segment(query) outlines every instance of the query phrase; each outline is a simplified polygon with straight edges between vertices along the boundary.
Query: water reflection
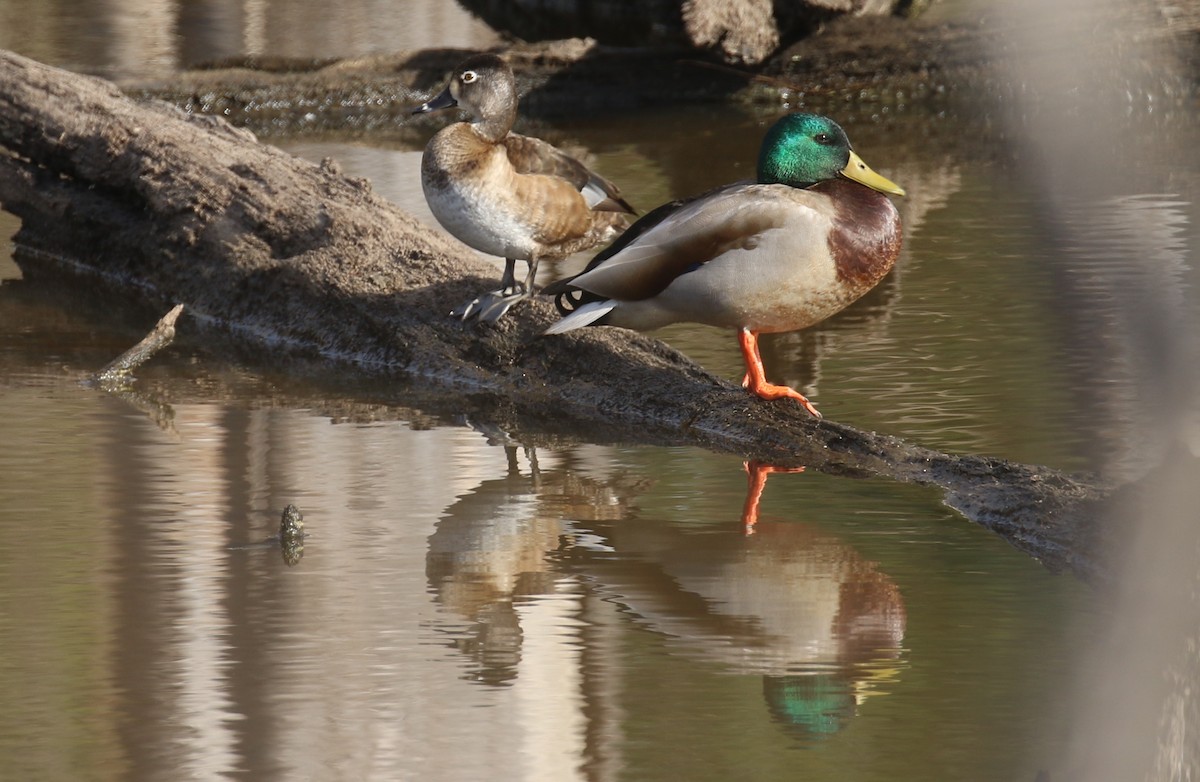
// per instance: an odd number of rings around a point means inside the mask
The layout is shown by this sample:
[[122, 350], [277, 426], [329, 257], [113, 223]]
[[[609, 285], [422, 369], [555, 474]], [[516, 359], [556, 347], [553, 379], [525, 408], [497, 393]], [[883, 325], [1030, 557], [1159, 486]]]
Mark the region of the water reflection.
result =
[[440, 602], [471, 623], [466, 635], [454, 635], [453, 645], [479, 665], [470, 678], [489, 684], [504, 684], [516, 677], [525, 636], [519, 616], [523, 606], [527, 614], [536, 605], [546, 606], [545, 598], [579, 590], [579, 581], [556, 567], [551, 555], [563, 549], [565, 538], [576, 533], [561, 513], [568, 508], [587, 509], [580, 518], [622, 518], [628, 510], [628, 499], [645, 486], [645, 481], [618, 478], [602, 483], [562, 470], [540, 471], [534, 449], [522, 449], [530, 474], [522, 475], [516, 446], [504, 446], [508, 467], [504, 477], [482, 482], [447, 509], [430, 538], [425, 572], [431, 589]]
[[[1015, 580], [1003, 563], [1037, 568], [962, 524], [931, 525], [925, 494], [807, 474], [773, 476], [746, 536], [747, 484], [737, 463], [700, 452], [575, 446], [561, 452], [486, 445], [503, 436], [429, 421], [337, 424], [304, 408], [322, 406], [319, 398], [255, 410], [188, 400], [198, 383], [228, 394], [234, 379], [168, 377], [148, 367], [142, 384], [158, 388], [174, 412], [173, 435], [118, 399], [72, 385], [47, 393], [44, 378], [5, 391], [6, 403], [23, 414], [2, 424], [0, 507], [3, 656], [0, 685], [17, 707], [0, 731], [0, 757], [24, 758], [31, 734], [57, 750], [87, 743], [87, 758], [121, 778], [242, 775], [258, 778], [680, 778], [672, 751], [645, 753], [645, 729], [666, 747], [712, 733], [696, 757], [786, 764], [799, 742], [843, 756], [846, 728], [880, 748], [877, 779], [898, 760], [888, 711], [925, 715], [915, 732], [965, 720], [964, 702], [1026, 701], [1007, 681], [994, 692], [977, 689], [990, 673], [1015, 669], [1003, 652], [1044, 647], [982, 637], [961, 674], [958, 607], [988, 597], [988, 628], [1026, 628], [1030, 611], [1004, 604]], [[291, 501], [303, 510], [310, 538], [300, 562], [289, 568], [275, 549], [239, 550], [279, 529], [279, 509]], [[911, 628], [896, 566], [907, 589], [924, 590], [925, 631], [920, 657], [906, 651]], [[979, 586], [937, 583], [976, 564], [999, 573]], [[64, 700], [89, 704], [65, 733], [54, 728]], [[848, 537], [838, 523], [866, 510], [860, 521], [885, 538]], [[963, 729], [948, 738], [956, 754], [968, 753], [979, 731]], [[16, 776], [36, 778], [49, 759], [38, 751]], [[1057, 587], [1035, 579], [1030, 588], [1040, 606]], [[714, 738], [741, 731], [745, 744], [722, 748]], [[930, 614], [930, 606], [952, 591], [956, 597]], [[718, 765], [690, 779], [719, 778]], [[914, 665], [939, 675], [909, 676]]]
[[797, 473], [806, 471], [804, 466], [791, 467], [783, 467], [752, 461], [743, 464], [748, 479], [747, 492], [741, 518], [743, 531], [748, 535], [754, 534], [758, 523], [760, 502], [765, 489], [768, 475], [776, 473]]
[[228, 58], [248, 56], [311, 59], [361, 56], [437, 46], [487, 47], [498, 41], [498, 35], [455, 3], [436, 0], [407, 0], [401, 3], [381, 3], [370, 0], [340, 0], [335, 14], [328, 3], [317, 0], [201, 0], [180, 3], [173, 0], [125, 0], [99, 3], [92, 0], [46, 0], [33, 12], [25, 0], [0, 0], [0, 46], [49, 64], [96, 73], [111, 78], [157, 78], [167, 71]]
[[521, 476], [517, 462], [517, 447], [507, 445], [508, 471], [503, 478], [485, 481], [454, 503], [440, 520], [430, 538], [425, 571], [431, 588], [439, 602], [473, 623], [468, 636], [454, 641], [456, 647], [479, 663], [477, 680], [495, 685], [510, 681], [516, 674], [523, 634], [514, 602], [526, 596], [556, 594], [556, 580], [547, 563], [546, 554], [558, 548], [562, 527], [561, 519], [540, 515], [537, 488], [540, 481], [535, 463], [531, 463], [531, 476]]
[[842, 729], [868, 695], [887, 691], [882, 683], [893, 681], [899, 668], [907, 614], [896, 583], [851, 547], [815, 527], [792, 520], [758, 520], [753, 535], [745, 535], [731, 507], [731, 523], [722, 531], [696, 535], [670, 524], [625, 523], [609, 526], [599, 553], [577, 555], [575, 563], [605, 598], [619, 605], [642, 627], [665, 637], [673, 653], [720, 664], [731, 674], [762, 676], [764, 701], [773, 718], [805, 741], [823, 737]]
[[[450, 506], [429, 540], [426, 575], [437, 599], [469, 623], [462, 631], [446, 630], [455, 648], [475, 662], [471, 679], [492, 685], [509, 684], [532, 666], [521, 664], [531, 633], [548, 629], [561, 647], [583, 646], [582, 625], [576, 625], [584, 604], [581, 594], [597, 596], [644, 629], [667, 638], [674, 653], [718, 664], [732, 674], [762, 677], [764, 705], [774, 719], [805, 741], [826, 736], [843, 728], [867, 696], [884, 691], [899, 669], [906, 619], [905, 606], [895, 582], [848, 545], [814, 527], [791, 520], [759, 519], [758, 502], [771, 467], [748, 465], [749, 485], [740, 520], [736, 508], [729, 507], [729, 525], [699, 535], [683, 526], [640, 519], [633, 499], [649, 485], [625, 475], [598, 481], [563, 470], [539, 470], [531, 460], [528, 475], [521, 473], [517, 448], [509, 446], [506, 475], [481, 483]], [[553, 611], [559, 623], [539, 622], [535, 611]], [[577, 596], [564, 604], [562, 595]]]
[[[1090, 451], [1102, 455], [1100, 466], [1116, 482], [1133, 480], [1172, 458], [1176, 437], [1200, 451], [1200, 429], [1187, 419], [1198, 403], [1191, 397], [1200, 385], [1196, 372], [1198, 351], [1186, 290], [1195, 271], [1187, 256], [1188, 203], [1172, 195], [1139, 194], [1092, 201], [1070, 200], [1058, 204], [1054, 283], [1063, 302], [1060, 317], [1070, 349], [1069, 369], [1078, 379], [1083, 405], [1093, 417], [1110, 423], [1086, 431]], [[1184, 423], [1163, 411], [1184, 411]]]

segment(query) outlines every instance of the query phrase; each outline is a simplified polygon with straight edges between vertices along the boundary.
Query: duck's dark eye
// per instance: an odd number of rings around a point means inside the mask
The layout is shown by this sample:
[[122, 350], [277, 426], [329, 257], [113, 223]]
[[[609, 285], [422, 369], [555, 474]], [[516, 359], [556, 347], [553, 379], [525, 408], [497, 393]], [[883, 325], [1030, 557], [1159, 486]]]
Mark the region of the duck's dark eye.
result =
[[461, 82], [468, 84], [474, 82], [478, 77], [476, 72], [468, 70], [462, 73], [460, 77]]
[[830, 145], [833, 141], [832, 137], [826, 133], [819, 133], [814, 136], [814, 140], [819, 144], [824, 145]]

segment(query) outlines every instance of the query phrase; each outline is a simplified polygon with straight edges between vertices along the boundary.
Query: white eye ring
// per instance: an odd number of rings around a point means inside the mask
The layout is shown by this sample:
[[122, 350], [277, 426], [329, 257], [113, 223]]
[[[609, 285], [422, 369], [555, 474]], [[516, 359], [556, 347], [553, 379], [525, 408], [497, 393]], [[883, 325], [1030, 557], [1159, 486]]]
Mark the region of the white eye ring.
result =
[[475, 71], [468, 70], [461, 74], [460, 79], [463, 83], [471, 83], [475, 81], [478, 77]]

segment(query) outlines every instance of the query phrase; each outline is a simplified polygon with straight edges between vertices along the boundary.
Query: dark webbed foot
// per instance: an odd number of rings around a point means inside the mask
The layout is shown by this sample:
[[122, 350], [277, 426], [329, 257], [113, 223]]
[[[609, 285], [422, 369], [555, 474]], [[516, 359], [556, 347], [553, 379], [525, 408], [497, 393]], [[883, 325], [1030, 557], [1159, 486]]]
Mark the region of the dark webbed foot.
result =
[[531, 296], [533, 281], [537, 266], [536, 261], [530, 261], [530, 270], [524, 283], [517, 282], [515, 278], [515, 260], [507, 259], [499, 290], [488, 292], [465, 304], [452, 310], [451, 315], [465, 320], [475, 317], [484, 322], [496, 322], [514, 305], [520, 301]]
[[450, 315], [466, 320], [475, 317], [484, 322], [495, 322], [505, 314], [514, 305], [524, 299], [530, 297], [528, 291], [507, 292], [503, 289], [486, 293], [454, 309]]

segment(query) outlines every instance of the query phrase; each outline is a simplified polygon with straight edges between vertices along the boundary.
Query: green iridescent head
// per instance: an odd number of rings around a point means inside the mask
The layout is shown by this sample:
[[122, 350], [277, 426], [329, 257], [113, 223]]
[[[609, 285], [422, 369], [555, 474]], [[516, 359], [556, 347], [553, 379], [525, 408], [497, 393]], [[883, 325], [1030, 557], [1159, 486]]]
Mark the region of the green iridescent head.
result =
[[830, 118], [811, 114], [797, 113], [784, 116], [768, 130], [760, 149], [757, 169], [758, 181], [764, 184], [784, 184], [799, 188], [843, 176], [882, 192], [903, 195], [903, 189], [870, 169], [851, 149], [849, 140], [842, 128]]

